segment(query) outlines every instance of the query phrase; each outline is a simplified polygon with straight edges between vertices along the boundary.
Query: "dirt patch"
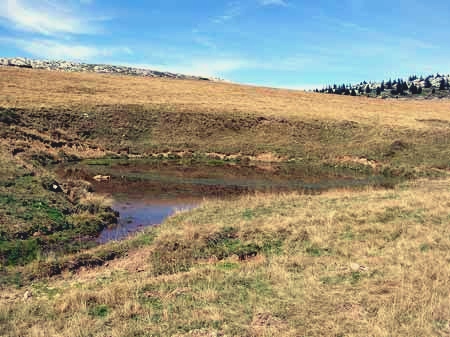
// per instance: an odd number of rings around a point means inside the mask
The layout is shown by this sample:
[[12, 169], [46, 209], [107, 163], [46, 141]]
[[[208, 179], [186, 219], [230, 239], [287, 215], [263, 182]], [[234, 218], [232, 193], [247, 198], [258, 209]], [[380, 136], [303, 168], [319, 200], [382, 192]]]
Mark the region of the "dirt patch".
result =
[[338, 161], [340, 163], [354, 163], [362, 165], [371, 167], [372, 169], [376, 169], [380, 167], [381, 167], [381, 163], [378, 162], [374, 160], [372, 160], [362, 157], [342, 156], [344, 157], [339, 158]]
[[338, 313], [343, 316], [352, 320], [359, 320], [363, 318], [366, 314], [366, 312], [363, 307], [359, 304], [351, 303], [347, 302], [342, 304], [341, 304], [336, 308]]
[[251, 323], [251, 329], [255, 336], [265, 336], [268, 331], [279, 332], [288, 329], [288, 323], [280, 318], [277, 317], [268, 312], [263, 313], [259, 313], [255, 314]]
[[288, 159], [287, 158], [282, 156], [276, 155], [273, 153], [263, 153], [258, 155], [254, 158], [256, 161], [265, 162], [284, 162]]
[[450, 127], [450, 121], [446, 120], [438, 119], [415, 119], [419, 122], [425, 123], [430, 125], [431, 126], [446, 127]]
[[396, 153], [404, 151], [408, 149], [409, 147], [409, 145], [405, 142], [401, 140], [395, 140], [394, 142], [390, 144], [388, 152], [385, 155], [385, 157], [391, 157], [395, 155]]
[[390, 150], [395, 152], [398, 151], [402, 151], [408, 148], [408, 145], [404, 142], [400, 140], [395, 140], [390, 146]]

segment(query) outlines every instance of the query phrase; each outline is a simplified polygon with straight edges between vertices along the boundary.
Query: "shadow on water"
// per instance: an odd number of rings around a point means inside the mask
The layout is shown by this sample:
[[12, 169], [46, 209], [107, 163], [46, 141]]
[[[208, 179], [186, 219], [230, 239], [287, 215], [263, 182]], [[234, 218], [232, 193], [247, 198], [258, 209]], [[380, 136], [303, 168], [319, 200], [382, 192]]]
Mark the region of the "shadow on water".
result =
[[[84, 179], [91, 181], [96, 192], [110, 195], [114, 201], [113, 208], [120, 213], [119, 224], [114, 228], [106, 228], [99, 236], [97, 242], [104, 243], [114, 240], [119, 240], [146, 227], [159, 224], [178, 210], [191, 209], [195, 207], [205, 198], [230, 198], [245, 194], [257, 192], [274, 192], [278, 193], [295, 191], [307, 194], [317, 194], [324, 190], [334, 188], [352, 188], [383, 184], [384, 178], [379, 176], [339, 171], [331, 169], [321, 170], [319, 174], [311, 168], [280, 164], [248, 165], [225, 164], [221, 165], [189, 164], [174, 162], [109, 160], [106, 164], [100, 164], [87, 162], [63, 168], [64, 175]], [[111, 180], [98, 182], [91, 178], [98, 174], [111, 176]]]

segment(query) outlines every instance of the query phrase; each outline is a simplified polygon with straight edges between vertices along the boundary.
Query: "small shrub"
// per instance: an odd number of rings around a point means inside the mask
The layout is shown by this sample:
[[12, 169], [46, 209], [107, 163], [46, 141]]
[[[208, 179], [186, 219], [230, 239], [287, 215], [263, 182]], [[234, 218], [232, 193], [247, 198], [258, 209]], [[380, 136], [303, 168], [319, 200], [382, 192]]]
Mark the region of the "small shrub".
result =
[[244, 219], [249, 220], [250, 220], [255, 216], [254, 211], [250, 209], [246, 209], [243, 213], [242, 215]]
[[431, 248], [429, 244], [425, 243], [423, 244], [421, 244], [420, 247], [420, 251], [422, 252], [426, 252], [430, 250]]
[[104, 318], [108, 315], [110, 310], [107, 305], [99, 305], [89, 308], [89, 312], [88, 312], [90, 316], [95, 317]]

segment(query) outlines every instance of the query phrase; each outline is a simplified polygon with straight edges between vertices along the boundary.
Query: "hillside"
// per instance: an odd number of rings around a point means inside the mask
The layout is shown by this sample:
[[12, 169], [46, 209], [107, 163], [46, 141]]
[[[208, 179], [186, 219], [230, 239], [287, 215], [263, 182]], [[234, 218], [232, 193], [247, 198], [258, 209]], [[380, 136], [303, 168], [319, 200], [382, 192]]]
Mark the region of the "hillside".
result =
[[[0, 336], [299, 336], [372, 336], [445, 335], [449, 332], [448, 250], [450, 142], [450, 100], [382, 100], [257, 87], [210, 81], [58, 71], [0, 66], [0, 301]], [[293, 189], [283, 193], [235, 190], [224, 199], [206, 198], [196, 209], [177, 213], [159, 226], [149, 228], [123, 241], [100, 244], [94, 240], [102, 230], [118, 221], [110, 197], [97, 192], [93, 174], [111, 174], [106, 183], [113, 190], [117, 181], [137, 176], [140, 162], [150, 179], [156, 169], [201, 181], [209, 170], [226, 180], [235, 174], [245, 181], [256, 175], [279, 181], [294, 176], [310, 184], [332, 179], [348, 182], [343, 188]], [[144, 189], [145, 180], [129, 180], [133, 189]], [[119, 167], [118, 177], [109, 173]]]
[[[127, 155], [148, 155], [172, 152], [214, 153], [255, 157], [266, 153], [283, 160], [310, 160], [336, 164], [344, 157], [363, 158], [388, 165], [416, 167], [421, 166], [448, 167], [447, 154], [450, 101], [374, 101], [363, 97], [321, 96], [311, 93], [210, 82], [115, 76], [79, 73], [67, 73], [5, 67], [0, 69], [0, 82], [2, 90], [0, 102], [4, 114], [15, 114], [15, 119], [8, 128], [3, 129], [4, 139], [9, 139], [8, 147], [37, 149], [43, 145], [54, 156], [59, 153], [82, 158], [103, 155], [109, 152]], [[403, 144], [395, 152], [395, 156], [389, 155], [399, 142]], [[27, 142], [38, 145], [31, 148]]]

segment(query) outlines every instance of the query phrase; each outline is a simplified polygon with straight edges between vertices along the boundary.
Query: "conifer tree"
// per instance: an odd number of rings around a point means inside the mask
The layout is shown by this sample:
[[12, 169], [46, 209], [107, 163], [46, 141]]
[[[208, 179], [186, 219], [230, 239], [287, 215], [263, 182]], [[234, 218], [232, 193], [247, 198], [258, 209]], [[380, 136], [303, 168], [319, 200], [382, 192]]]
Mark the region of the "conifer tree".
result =
[[408, 89], [408, 84], [407, 83], [403, 81], [402, 83], [402, 87], [403, 91], [407, 91]]
[[409, 88], [410, 93], [413, 95], [417, 94], [418, 93], [418, 89], [413, 82]]
[[392, 89], [392, 82], [390, 78], [389, 81], [386, 82], [386, 88], [388, 89]]
[[397, 86], [397, 90], [396, 90], [398, 94], [403, 94], [403, 92], [404, 92], [402, 83], [398, 83]]

